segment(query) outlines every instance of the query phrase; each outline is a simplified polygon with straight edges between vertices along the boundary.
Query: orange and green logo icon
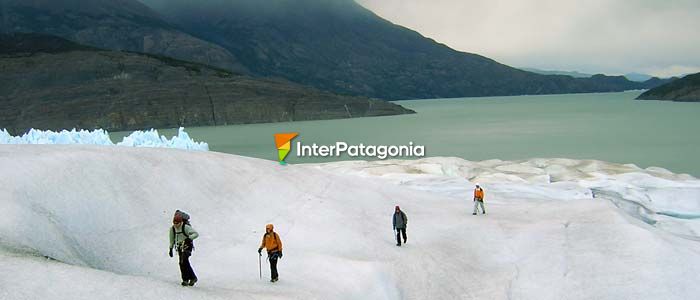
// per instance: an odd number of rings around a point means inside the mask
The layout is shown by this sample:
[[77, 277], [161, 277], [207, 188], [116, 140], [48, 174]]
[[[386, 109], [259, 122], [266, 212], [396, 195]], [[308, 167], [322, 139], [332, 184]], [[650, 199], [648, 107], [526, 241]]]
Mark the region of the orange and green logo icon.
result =
[[278, 133], [274, 135], [276, 148], [278, 149], [278, 157], [280, 164], [287, 164], [284, 160], [290, 152], [291, 148], [291, 142], [299, 133]]

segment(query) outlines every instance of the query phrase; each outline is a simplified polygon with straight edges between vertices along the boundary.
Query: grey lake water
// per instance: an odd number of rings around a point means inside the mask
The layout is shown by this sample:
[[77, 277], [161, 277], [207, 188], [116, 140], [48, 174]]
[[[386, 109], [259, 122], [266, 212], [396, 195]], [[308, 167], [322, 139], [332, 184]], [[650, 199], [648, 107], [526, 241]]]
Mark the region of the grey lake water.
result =
[[[397, 101], [418, 113], [410, 115], [349, 119], [185, 128], [192, 138], [209, 143], [210, 150], [273, 160], [278, 158], [272, 134], [282, 132], [300, 132], [298, 139], [305, 145], [313, 143], [329, 145], [341, 140], [350, 144], [381, 145], [404, 145], [410, 142], [425, 145], [426, 156], [455, 156], [470, 160], [502, 159], [507, 160], [541, 157], [556, 157], [582, 159], [595, 159], [621, 163], [632, 163], [643, 168], [651, 166], [662, 167], [678, 173], [688, 173], [700, 178], [700, 103], [683, 103], [659, 101], [641, 101], [633, 100], [641, 91], [616, 93], [552, 95], [440, 99]], [[298, 163], [343, 160], [350, 158], [297, 158], [292, 151], [287, 159], [288, 163]], [[158, 130], [168, 137], [176, 133], [174, 129]], [[112, 140], [120, 140], [127, 133], [113, 133]]]

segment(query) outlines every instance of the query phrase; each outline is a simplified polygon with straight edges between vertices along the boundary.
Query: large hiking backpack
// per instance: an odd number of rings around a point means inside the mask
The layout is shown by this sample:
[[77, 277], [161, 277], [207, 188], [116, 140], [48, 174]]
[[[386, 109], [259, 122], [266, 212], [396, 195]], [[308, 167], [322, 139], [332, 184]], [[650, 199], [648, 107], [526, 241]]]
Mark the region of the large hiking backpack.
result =
[[185, 224], [190, 225], [190, 216], [186, 212], [178, 210], [176, 210], [175, 215], [179, 215], [178, 214], [182, 217], [184, 225]]
[[[191, 225], [189, 219], [190, 221], [190, 215], [185, 212], [178, 210], [176, 210], [175, 215], [179, 215], [178, 214], [182, 217], [183, 223], [181, 230], [183, 234], [186, 238], [185, 242], [182, 247], [182, 252], [187, 252], [185, 253], [191, 254], [194, 249], [194, 245], [192, 240], [190, 239], [185, 230], [185, 225]], [[173, 234], [176, 235], [177, 233], [174, 226], [172, 226]]]

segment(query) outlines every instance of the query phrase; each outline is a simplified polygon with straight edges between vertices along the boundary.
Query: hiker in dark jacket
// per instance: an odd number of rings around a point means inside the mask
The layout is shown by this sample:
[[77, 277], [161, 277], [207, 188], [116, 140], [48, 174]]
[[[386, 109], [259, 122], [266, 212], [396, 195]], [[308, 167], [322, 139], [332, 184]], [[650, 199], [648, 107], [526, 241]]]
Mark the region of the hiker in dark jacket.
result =
[[282, 258], [282, 242], [277, 233], [273, 231], [274, 227], [273, 224], [266, 224], [266, 233], [263, 235], [262, 242], [258, 250], [259, 256], [263, 248], [267, 250], [271, 271], [271, 282], [275, 282], [278, 281], [277, 261]]
[[173, 247], [176, 247], [177, 252], [179, 259], [179, 263], [182, 281], [181, 285], [186, 286], [193, 286], [198, 280], [190, 264], [189, 259], [192, 253], [193, 247], [193, 240], [197, 238], [198, 234], [185, 220], [181, 211], [177, 210], [173, 219], [173, 225], [170, 230], [169, 237], [170, 244], [169, 251], [169, 256], [173, 258]]
[[406, 233], [407, 221], [407, 217], [405, 213], [401, 211], [399, 206], [395, 206], [395, 212], [393, 215], [393, 227], [396, 232], [396, 238], [397, 242], [396, 246], [401, 246], [401, 234], [403, 237], [403, 243], [406, 243], [407, 238]]

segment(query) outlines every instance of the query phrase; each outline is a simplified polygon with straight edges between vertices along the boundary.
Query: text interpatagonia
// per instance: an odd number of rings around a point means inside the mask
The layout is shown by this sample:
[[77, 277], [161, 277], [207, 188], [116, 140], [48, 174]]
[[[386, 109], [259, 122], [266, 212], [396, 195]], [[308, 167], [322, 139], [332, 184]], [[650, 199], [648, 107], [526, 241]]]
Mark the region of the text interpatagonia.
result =
[[335, 145], [318, 145], [314, 143], [311, 145], [304, 145], [300, 142], [296, 142], [296, 157], [325, 157], [334, 156], [338, 157], [345, 154], [351, 157], [375, 157], [381, 159], [385, 159], [389, 157], [424, 157], [425, 153], [425, 146], [421, 145], [414, 145], [413, 141], [406, 145], [397, 146], [393, 145], [389, 146], [385, 145], [366, 145], [362, 144], [356, 145], [349, 145], [345, 142], [336, 142]]

